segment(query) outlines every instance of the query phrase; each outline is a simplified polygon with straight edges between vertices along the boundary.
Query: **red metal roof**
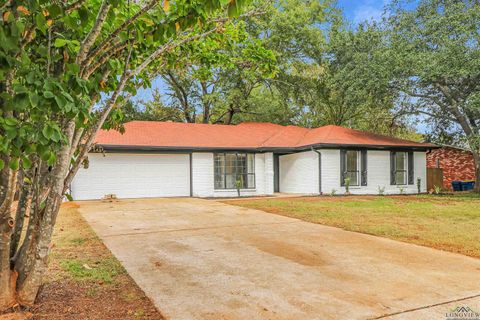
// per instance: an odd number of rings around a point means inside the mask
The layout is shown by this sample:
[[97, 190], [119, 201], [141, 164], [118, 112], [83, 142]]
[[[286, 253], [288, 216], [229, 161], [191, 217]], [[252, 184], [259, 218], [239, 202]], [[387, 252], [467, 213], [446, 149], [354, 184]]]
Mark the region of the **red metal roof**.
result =
[[426, 148], [435, 147], [435, 145], [393, 138], [332, 125], [311, 129], [295, 126], [284, 126], [268, 123], [256, 123], [250, 122], [233, 125], [204, 124], [188, 123], [145, 121], [133, 121], [125, 124], [125, 134], [112, 130], [103, 130], [98, 133], [96, 139], [97, 144], [105, 147], [110, 146], [133, 147], [212, 148], [298, 148], [319, 145], [350, 145], [388, 147], [409, 147]]

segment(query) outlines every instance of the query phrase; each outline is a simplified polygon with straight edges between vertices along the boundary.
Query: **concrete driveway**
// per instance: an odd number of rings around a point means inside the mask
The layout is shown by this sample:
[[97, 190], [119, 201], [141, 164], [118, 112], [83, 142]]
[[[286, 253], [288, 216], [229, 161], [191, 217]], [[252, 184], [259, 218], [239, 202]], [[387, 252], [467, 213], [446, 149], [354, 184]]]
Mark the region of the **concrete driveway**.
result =
[[254, 210], [224, 204], [216, 201], [188, 198], [155, 199], [79, 202], [81, 213], [138, 284], [168, 319], [397, 319], [448, 319], [445, 313], [458, 306], [466, 306], [480, 312], [480, 260], [427, 248], [311, 223]]

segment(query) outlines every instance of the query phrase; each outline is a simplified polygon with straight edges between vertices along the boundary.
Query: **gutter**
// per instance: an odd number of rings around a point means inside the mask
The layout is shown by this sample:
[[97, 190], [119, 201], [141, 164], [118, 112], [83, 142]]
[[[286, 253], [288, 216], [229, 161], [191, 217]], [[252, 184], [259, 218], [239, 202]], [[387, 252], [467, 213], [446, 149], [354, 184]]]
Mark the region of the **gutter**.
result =
[[312, 151], [318, 154], [318, 162], [319, 180], [319, 193], [321, 196], [322, 192], [322, 172], [321, 168], [322, 162], [321, 153], [318, 149], [314, 149], [312, 145], [311, 150]]
[[442, 148], [439, 146], [399, 146], [377, 145], [366, 145], [344, 144], [321, 144], [315, 144], [297, 147], [186, 147], [164, 146], [152, 146], [130, 145], [120, 145], [96, 144], [105, 151], [114, 152], [120, 152], [171, 153], [211, 152], [245, 151], [246, 152], [264, 152], [291, 153], [312, 150], [312, 148], [333, 149], [348, 149], [357, 150], [361, 149], [374, 150], [416, 151], [425, 151], [433, 149]]

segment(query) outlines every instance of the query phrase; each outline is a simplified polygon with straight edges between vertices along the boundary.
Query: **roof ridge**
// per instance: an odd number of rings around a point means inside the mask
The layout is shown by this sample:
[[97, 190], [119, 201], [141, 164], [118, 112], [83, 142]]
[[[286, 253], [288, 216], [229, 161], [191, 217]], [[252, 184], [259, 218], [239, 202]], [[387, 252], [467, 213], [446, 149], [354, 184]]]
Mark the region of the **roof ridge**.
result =
[[[306, 138], [304, 137], [314, 129], [311, 128], [304, 128], [307, 129], [300, 139], [296, 142], [296, 146], [299, 146], [299, 145], [304, 138]], [[300, 145], [300, 146], [304, 146], [305, 145]], [[317, 127], [320, 128], [322, 127]]]
[[260, 143], [260, 147], [264, 147], [267, 141], [268, 141], [279, 135], [281, 133], [286, 129], [286, 126], [281, 126], [278, 131], [273, 134]]

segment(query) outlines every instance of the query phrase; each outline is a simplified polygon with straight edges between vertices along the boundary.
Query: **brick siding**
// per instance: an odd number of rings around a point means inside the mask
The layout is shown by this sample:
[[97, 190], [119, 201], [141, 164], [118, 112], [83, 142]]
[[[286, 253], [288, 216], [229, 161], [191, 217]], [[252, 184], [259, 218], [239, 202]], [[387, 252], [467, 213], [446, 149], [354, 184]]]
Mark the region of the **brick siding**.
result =
[[429, 153], [427, 153], [427, 168], [436, 168], [438, 167], [443, 169], [443, 185], [445, 189], [451, 189], [451, 182], [457, 180], [464, 181], [471, 180], [475, 180], [475, 171], [474, 160], [471, 152], [459, 149], [448, 147], [444, 147], [442, 148], [433, 150]]

